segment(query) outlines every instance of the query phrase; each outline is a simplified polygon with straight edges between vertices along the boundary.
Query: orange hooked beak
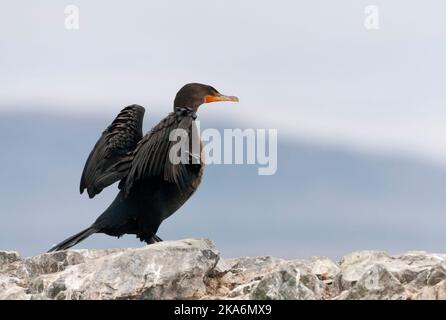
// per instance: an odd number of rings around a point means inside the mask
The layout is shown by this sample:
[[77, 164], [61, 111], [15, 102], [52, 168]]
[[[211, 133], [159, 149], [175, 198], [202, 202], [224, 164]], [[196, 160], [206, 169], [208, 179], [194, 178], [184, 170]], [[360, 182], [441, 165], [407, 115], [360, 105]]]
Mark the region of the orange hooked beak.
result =
[[239, 102], [239, 101], [238, 97], [234, 96], [228, 96], [224, 95], [217, 93], [219, 94], [213, 95], [206, 95], [204, 99], [204, 101], [205, 103], [216, 102], [224, 101]]

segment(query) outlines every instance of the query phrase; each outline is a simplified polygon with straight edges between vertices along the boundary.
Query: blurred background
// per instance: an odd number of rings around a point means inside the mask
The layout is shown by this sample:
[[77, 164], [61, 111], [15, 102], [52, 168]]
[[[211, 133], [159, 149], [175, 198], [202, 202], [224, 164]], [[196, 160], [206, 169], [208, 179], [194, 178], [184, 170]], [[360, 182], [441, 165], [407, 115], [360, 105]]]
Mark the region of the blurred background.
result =
[[[439, 1], [367, 1], [357, 0], [319, 1], [204, 0], [151, 2], [145, 1], [47, 1], [1, 0], [0, 16], [0, 250], [16, 250], [27, 256], [43, 252], [54, 244], [90, 225], [117, 194], [117, 186], [113, 185], [92, 200], [78, 192], [80, 176], [87, 156], [100, 134], [124, 106], [137, 102], [146, 107], [145, 132], [171, 111], [174, 95], [182, 85], [191, 81], [214, 85], [220, 92], [240, 96], [240, 104], [214, 104], [202, 107], [199, 113], [202, 128], [277, 128], [279, 137], [277, 174], [258, 177], [256, 165], [209, 165], [200, 189], [178, 212], [162, 224], [158, 233], [164, 240], [206, 236], [214, 241], [224, 256], [271, 255], [292, 258], [320, 255], [337, 258], [353, 250], [376, 249], [397, 253], [409, 250], [444, 251], [446, 219], [446, 160], [445, 19], [446, 3]], [[135, 247], [144, 245], [132, 235], [118, 239], [96, 234], [76, 248]], [[66, 30], [64, 9], [71, 3], [79, 8], [79, 30]], [[364, 27], [367, 5], [376, 5], [379, 10], [379, 30], [369, 30]]]

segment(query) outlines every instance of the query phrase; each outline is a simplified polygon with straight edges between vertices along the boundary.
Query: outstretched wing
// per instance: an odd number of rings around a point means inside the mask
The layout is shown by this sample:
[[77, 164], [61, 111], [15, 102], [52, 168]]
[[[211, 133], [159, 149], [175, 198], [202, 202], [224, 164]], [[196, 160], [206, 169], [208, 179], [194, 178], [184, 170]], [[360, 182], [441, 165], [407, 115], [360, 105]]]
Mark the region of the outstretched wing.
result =
[[[189, 184], [193, 167], [198, 167], [202, 165], [199, 155], [195, 155], [191, 154], [193, 136], [191, 127], [195, 126], [191, 117], [185, 117], [178, 119], [173, 112], [156, 126], [140, 141], [132, 156], [126, 159], [132, 163], [124, 167], [131, 167], [127, 177], [121, 182], [120, 187], [127, 194], [136, 182], [147, 177], [161, 177], [165, 180], [176, 184], [182, 192]], [[169, 155], [170, 150], [173, 145], [179, 143], [177, 140], [170, 141], [170, 133], [176, 129], [182, 129], [186, 133], [189, 140], [189, 150], [180, 149], [179, 152], [186, 152], [189, 162], [185, 163], [181, 162], [176, 164], [171, 162]], [[200, 148], [201, 153], [201, 146], [199, 141], [199, 137], [197, 137]], [[125, 164], [127, 160], [124, 160], [120, 163]], [[195, 162], [192, 161], [192, 157], [195, 157]]]
[[123, 109], [108, 128], [104, 131], [91, 152], [88, 158], [83, 171], [80, 183], [80, 192], [81, 195], [86, 188], [90, 198], [101, 192], [103, 189], [126, 176], [128, 174], [129, 166], [122, 165], [117, 167], [116, 164], [135, 149], [138, 143], [142, 138], [142, 126], [145, 110], [142, 106], [136, 105], [132, 105]]

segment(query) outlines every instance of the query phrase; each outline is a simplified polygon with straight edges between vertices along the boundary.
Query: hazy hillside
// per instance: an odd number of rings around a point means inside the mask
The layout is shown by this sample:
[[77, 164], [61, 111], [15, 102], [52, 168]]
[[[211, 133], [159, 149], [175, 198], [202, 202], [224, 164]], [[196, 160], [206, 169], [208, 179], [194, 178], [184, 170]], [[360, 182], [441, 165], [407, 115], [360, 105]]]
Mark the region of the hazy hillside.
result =
[[[285, 139], [279, 134], [279, 161], [277, 174], [273, 176], [258, 176], [255, 166], [237, 165], [208, 166], [203, 184], [193, 198], [176, 214], [162, 225], [159, 234], [162, 238], [171, 239], [190, 237], [206, 237], [214, 240], [226, 256], [270, 254], [291, 257], [311, 255], [324, 255], [335, 257], [352, 250], [377, 248], [394, 252], [417, 249], [444, 251], [446, 216], [446, 170], [416, 161], [390, 156], [369, 156], [338, 148]], [[44, 115], [4, 115], [0, 116], [1, 151], [0, 161], [1, 197], [0, 249], [13, 249], [29, 255], [38, 253], [91, 223], [111, 201], [116, 192], [116, 185], [92, 200], [78, 194], [78, 184], [82, 168], [89, 151], [109, 118], [97, 119], [52, 117]], [[131, 235], [119, 240], [97, 235], [85, 242], [79, 247], [138, 246], [143, 245]], [[202, 127], [212, 126], [206, 122]]]

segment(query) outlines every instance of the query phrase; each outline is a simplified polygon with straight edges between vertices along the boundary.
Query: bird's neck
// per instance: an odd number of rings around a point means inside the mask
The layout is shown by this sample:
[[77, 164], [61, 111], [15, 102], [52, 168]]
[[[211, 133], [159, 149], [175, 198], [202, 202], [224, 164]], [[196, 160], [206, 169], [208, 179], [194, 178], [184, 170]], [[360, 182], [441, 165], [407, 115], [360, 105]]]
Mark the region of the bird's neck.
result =
[[193, 108], [185, 106], [183, 107], [176, 107], [175, 106], [174, 111], [177, 116], [189, 116], [193, 118], [195, 120], [197, 117], [196, 112]]

